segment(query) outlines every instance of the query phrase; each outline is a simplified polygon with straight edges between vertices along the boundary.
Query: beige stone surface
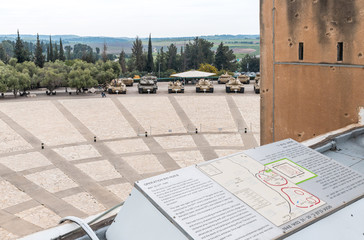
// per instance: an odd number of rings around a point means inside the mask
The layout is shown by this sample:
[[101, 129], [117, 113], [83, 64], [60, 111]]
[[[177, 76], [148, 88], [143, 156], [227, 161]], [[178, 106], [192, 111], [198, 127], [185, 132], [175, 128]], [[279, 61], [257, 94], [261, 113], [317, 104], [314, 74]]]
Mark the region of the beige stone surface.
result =
[[12, 129], [4, 122], [0, 119], [0, 153], [7, 153], [24, 150], [30, 149], [33, 147], [28, 143], [18, 134]]
[[233, 119], [225, 96], [206, 96], [205, 94], [201, 94], [197, 96], [189, 96], [188, 98], [181, 96], [176, 97], [178, 102], [186, 113], [194, 125], [200, 130], [200, 125], [203, 132], [219, 132], [221, 127], [221, 131], [237, 131], [235, 123]]
[[233, 154], [240, 152], [244, 151], [243, 150], [231, 149], [218, 149], [220, 150], [215, 150], [216, 154], [220, 157], [223, 157]]
[[259, 146], [260, 142], [260, 98], [254, 95], [247, 95], [243, 98], [234, 96], [233, 98], [241, 113], [245, 121], [250, 132], [256, 133], [254, 135], [258, 143]]
[[204, 161], [204, 159], [200, 152], [201, 151], [182, 151], [180, 152], [170, 152], [168, 153], [176, 162], [181, 168], [186, 167], [200, 163]]
[[[169, 132], [170, 129], [172, 133], [179, 133], [186, 132], [184, 127], [172, 105], [167, 97], [162, 97], [154, 96], [147, 98], [143, 97], [123, 98], [118, 98], [121, 103], [127, 108], [138, 121], [146, 131], [150, 134], [150, 128], [151, 126], [151, 134], [153, 135], [170, 133]], [[140, 130], [141, 134], [144, 131]]]
[[63, 198], [62, 199], [70, 204], [75, 207], [79, 209], [85, 213], [89, 215], [91, 215], [99, 213], [105, 210], [105, 207], [98, 202], [93, 196], [88, 193], [84, 192], [83, 192], [81, 193], [80, 193]]
[[19, 238], [18, 236], [11, 233], [0, 227], [0, 239], [3, 240], [14, 240]]
[[147, 155], [133, 156], [127, 157], [123, 157], [124, 160], [140, 174], [150, 173], [161, 172], [165, 171], [164, 167], [162, 166], [155, 155], [149, 154]]
[[243, 147], [244, 146], [240, 134], [236, 133], [231, 133], [233, 134], [204, 134], [205, 137], [211, 146], [239, 146]]
[[2, 209], [19, 204], [20, 203], [27, 201], [31, 199], [27, 194], [23, 192], [7, 181], [0, 178], [0, 205], [0, 209]]
[[16, 214], [15, 215], [25, 220], [42, 228], [46, 229], [51, 227], [56, 226], [61, 219], [61, 217], [54, 213], [54, 212], [43, 206], [36, 206], [38, 207], [31, 208]]
[[136, 136], [136, 134], [119, 110], [112, 101], [108, 98], [99, 98], [95, 99], [78, 99], [77, 101], [73, 100], [61, 100], [59, 101], [91, 131], [94, 133], [97, 138], [103, 140], [116, 138]]
[[180, 136], [171, 136], [161, 137], [157, 137], [153, 138], [165, 149], [182, 148], [187, 148], [196, 147], [196, 145], [193, 139], [190, 135], [184, 135]]
[[113, 179], [122, 177], [115, 169], [110, 163], [110, 162], [106, 160], [101, 160], [103, 161], [97, 161], [79, 164], [76, 164], [77, 167], [96, 181], [101, 181]]
[[73, 146], [54, 149], [52, 149], [67, 160], [69, 161], [85, 159], [90, 158], [100, 157], [101, 156], [97, 150], [91, 145], [81, 145], [77, 146]]
[[39, 167], [48, 166], [53, 164], [45, 157], [40, 153], [38, 152], [30, 152], [32, 153], [21, 154], [9, 156], [1, 158], [0, 159], [0, 163], [13, 170], [14, 171], [21, 171]]
[[0, 110], [9, 116], [16, 122], [31, 133], [42, 141], [46, 146], [50, 146], [82, 142], [86, 140], [81, 135], [53, 104], [49, 101], [23, 101], [21, 102], [9, 102], [0, 104]]
[[109, 142], [105, 142], [105, 145], [109, 147], [115, 154], [120, 154], [149, 151], [151, 150], [147, 146], [142, 139], [127, 139], [129, 140], [113, 141]]
[[76, 183], [60, 170], [58, 169], [50, 169], [52, 170], [48, 170], [31, 174], [25, 176], [27, 179], [42, 187], [48, 191], [52, 193], [53, 193], [79, 186]]
[[129, 194], [130, 194], [133, 187], [130, 183], [120, 183], [122, 184], [118, 184], [107, 186], [106, 188], [117, 196], [124, 201], [128, 198]]

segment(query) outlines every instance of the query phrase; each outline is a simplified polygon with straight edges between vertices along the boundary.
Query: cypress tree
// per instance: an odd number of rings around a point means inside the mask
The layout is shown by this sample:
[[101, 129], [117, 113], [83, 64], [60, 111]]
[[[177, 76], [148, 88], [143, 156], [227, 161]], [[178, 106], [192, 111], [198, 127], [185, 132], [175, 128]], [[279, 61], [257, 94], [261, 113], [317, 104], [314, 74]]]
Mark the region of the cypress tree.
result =
[[149, 72], [153, 72], [153, 67], [154, 65], [153, 60], [152, 49], [151, 34], [149, 35], [148, 50], [147, 61], [146, 66], [146, 70]]
[[62, 40], [60, 38], [60, 45], [59, 56], [59, 60], [64, 61], [65, 61], [64, 49], [63, 48]]
[[55, 41], [54, 50], [54, 61], [58, 60], [59, 58], [58, 47], [56, 42]]
[[50, 62], [51, 61], [50, 56], [50, 50], [48, 45], [47, 48], [47, 62]]
[[17, 32], [17, 38], [16, 43], [14, 49], [14, 55], [16, 59], [17, 57], [18, 63], [23, 63], [26, 59], [26, 51], [24, 47], [24, 45], [21, 39], [20, 40], [19, 29]]
[[47, 60], [51, 61], [54, 61], [53, 49], [51, 37], [50, 35], [49, 51], [49, 59]]
[[127, 69], [126, 68], [126, 63], [125, 54], [124, 50], [122, 50], [119, 57], [119, 63], [121, 67], [122, 73], [126, 73]]
[[107, 53], [107, 46], [105, 42], [104, 43], [103, 47], [102, 58], [103, 62], [106, 62], [108, 60]]
[[42, 52], [42, 47], [39, 40], [39, 34], [37, 34], [37, 40], [35, 52], [35, 61], [34, 61], [37, 66], [41, 68], [43, 68], [45, 60], [43, 53], [42, 55], [43, 50]]

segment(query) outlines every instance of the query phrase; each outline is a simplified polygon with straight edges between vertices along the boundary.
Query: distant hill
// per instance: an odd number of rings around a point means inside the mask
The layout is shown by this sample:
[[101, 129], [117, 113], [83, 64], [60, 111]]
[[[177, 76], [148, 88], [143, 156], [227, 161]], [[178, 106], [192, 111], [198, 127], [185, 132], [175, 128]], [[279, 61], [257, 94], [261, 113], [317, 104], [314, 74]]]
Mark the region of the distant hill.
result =
[[[102, 49], [104, 43], [106, 43], [108, 48], [108, 53], [119, 54], [123, 48], [126, 53], [131, 53], [132, 44], [135, 38], [122, 37], [118, 38], [114, 37], [104, 37], [100, 36], [96, 37], [71, 35], [52, 35], [52, 41], [57, 41], [62, 40], [64, 46], [70, 45], [72, 46], [79, 43], [88, 45], [95, 49], [97, 47]], [[220, 42], [224, 42], [224, 44], [230, 45], [236, 53], [245, 52], [243, 49], [252, 49], [258, 56], [259, 52], [259, 35], [211, 35], [207, 36], [198, 36], [201, 38], [214, 42], [214, 50]], [[162, 47], [166, 48], [168, 46], [172, 43], [176, 44], [178, 47], [182, 46], [195, 38], [196, 37], [169, 37], [167, 38], [152, 38], [154, 48], [159, 49]], [[23, 41], [36, 43], [36, 35], [21, 35], [20, 36]], [[7, 40], [15, 41], [17, 37], [16, 33], [8, 35], [0, 35], [0, 41]], [[40, 41], [49, 42], [49, 35], [39, 35]], [[146, 49], [149, 38], [141, 38]]]

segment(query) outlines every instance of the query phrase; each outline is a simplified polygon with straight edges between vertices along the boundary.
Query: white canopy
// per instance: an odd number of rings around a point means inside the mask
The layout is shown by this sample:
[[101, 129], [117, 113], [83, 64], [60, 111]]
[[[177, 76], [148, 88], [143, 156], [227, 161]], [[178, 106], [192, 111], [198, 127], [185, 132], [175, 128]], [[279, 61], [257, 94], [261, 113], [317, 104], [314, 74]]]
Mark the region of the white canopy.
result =
[[199, 71], [192, 70], [194, 71], [189, 71], [181, 73], [179, 73], [171, 75], [172, 77], [189, 78], [200, 78], [212, 76], [217, 74], [213, 73], [211, 73]]

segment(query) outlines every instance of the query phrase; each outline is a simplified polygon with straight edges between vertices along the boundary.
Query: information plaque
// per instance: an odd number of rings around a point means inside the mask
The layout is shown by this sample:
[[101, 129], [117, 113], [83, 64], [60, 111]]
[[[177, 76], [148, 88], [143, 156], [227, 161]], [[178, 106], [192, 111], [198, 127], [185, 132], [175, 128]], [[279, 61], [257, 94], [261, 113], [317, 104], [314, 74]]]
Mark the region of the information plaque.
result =
[[153, 177], [138, 182], [134, 185], [151, 203], [189, 239], [200, 240], [237, 240], [274, 239], [298, 228], [351, 200], [355, 199], [364, 192], [364, 177], [359, 173], [327, 157], [292, 140], [288, 139], [283, 141], [260, 147], [237, 154], [221, 158]]

